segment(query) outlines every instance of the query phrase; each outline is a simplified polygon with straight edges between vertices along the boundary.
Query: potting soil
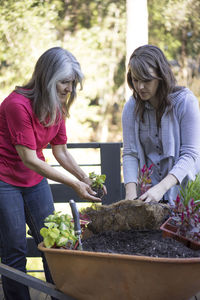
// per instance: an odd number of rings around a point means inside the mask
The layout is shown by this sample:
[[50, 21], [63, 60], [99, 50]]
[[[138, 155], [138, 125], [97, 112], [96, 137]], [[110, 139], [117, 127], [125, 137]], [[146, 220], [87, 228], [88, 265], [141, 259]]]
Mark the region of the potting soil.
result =
[[84, 240], [83, 241], [83, 250], [87, 251], [98, 252], [113, 253], [145, 256], [158, 257], [172, 257], [176, 258], [195, 257], [200, 257], [200, 250], [194, 250], [187, 247], [183, 244], [171, 238], [163, 238], [161, 230], [153, 231], [140, 231], [131, 230], [127, 231], [120, 232], [114, 231], [108, 231], [101, 233], [92, 235], [92, 236]]

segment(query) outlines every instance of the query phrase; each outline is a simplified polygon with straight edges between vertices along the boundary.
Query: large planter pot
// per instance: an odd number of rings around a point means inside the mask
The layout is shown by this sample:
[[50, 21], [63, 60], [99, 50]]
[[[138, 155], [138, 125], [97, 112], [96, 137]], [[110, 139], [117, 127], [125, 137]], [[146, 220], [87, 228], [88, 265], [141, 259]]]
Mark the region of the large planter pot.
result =
[[114, 254], [109, 254], [105, 253], [57, 249], [46, 249], [41, 242], [38, 247], [40, 251], [44, 252], [54, 281], [57, 288], [66, 294], [78, 300], [120, 300], [124, 299], [131, 300], [167, 300], [171, 299], [178, 300], [187, 300], [199, 292], [200, 288], [200, 258], [161, 258], [142, 256]]

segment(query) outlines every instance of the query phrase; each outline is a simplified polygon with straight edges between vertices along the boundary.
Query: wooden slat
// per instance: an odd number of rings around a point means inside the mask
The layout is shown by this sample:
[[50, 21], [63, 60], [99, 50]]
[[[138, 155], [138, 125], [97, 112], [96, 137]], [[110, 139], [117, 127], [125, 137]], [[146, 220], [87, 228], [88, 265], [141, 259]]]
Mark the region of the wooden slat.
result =
[[107, 195], [104, 199], [103, 204], [110, 204], [118, 201], [122, 199], [123, 198], [122, 194], [121, 179], [121, 163], [120, 159], [121, 155], [121, 144], [119, 143], [102, 143], [101, 146], [101, 152], [100, 150], [101, 158], [101, 172], [102, 174], [106, 174], [106, 185], [108, 194]]

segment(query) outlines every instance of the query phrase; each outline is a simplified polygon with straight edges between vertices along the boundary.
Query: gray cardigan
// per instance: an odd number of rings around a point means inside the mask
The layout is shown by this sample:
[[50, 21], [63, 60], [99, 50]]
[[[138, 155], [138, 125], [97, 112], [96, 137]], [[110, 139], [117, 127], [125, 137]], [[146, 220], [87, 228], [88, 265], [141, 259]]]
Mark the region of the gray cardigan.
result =
[[[184, 185], [188, 179], [194, 180], [195, 176], [200, 170], [200, 119], [199, 104], [197, 99], [189, 89], [185, 88], [170, 95], [173, 108], [169, 112], [166, 110], [161, 119], [161, 131], [163, 151], [163, 157], [167, 159], [169, 173], [174, 175], [178, 179], [179, 183]], [[138, 168], [142, 168], [145, 163], [145, 157], [139, 136], [139, 118], [135, 113], [134, 109], [135, 105], [135, 101], [133, 97], [130, 98], [124, 107], [122, 116], [123, 136], [123, 167], [124, 183], [137, 182]], [[170, 189], [165, 196], [171, 203], [176, 198], [178, 191], [178, 187], [176, 186]]]

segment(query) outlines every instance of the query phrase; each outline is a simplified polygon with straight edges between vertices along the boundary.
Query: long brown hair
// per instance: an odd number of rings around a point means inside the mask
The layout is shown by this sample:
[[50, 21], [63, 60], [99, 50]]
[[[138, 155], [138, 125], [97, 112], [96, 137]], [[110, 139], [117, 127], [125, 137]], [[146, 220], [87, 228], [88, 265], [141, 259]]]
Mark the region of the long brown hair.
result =
[[[162, 51], [158, 47], [151, 45], [145, 45], [136, 49], [132, 54], [130, 58], [128, 66], [127, 79], [128, 84], [133, 93], [133, 98], [134, 96], [136, 102], [135, 111], [143, 122], [144, 107], [144, 103], [135, 89], [132, 80], [132, 73], [137, 80], [146, 81], [154, 79], [158, 79], [159, 83], [157, 91], [157, 96], [159, 100], [159, 104], [156, 110], [157, 116], [157, 125], [160, 126], [162, 116], [167, 106], [170, 111], [172, 106], [171, 101], [169, 95], [172, 93], [182, 88], [176, 85], [176, 80], [170, 67], [170, 65]], [[149, 68], [153, 68], [157, 76], [154, 76], [150, 73]]]

